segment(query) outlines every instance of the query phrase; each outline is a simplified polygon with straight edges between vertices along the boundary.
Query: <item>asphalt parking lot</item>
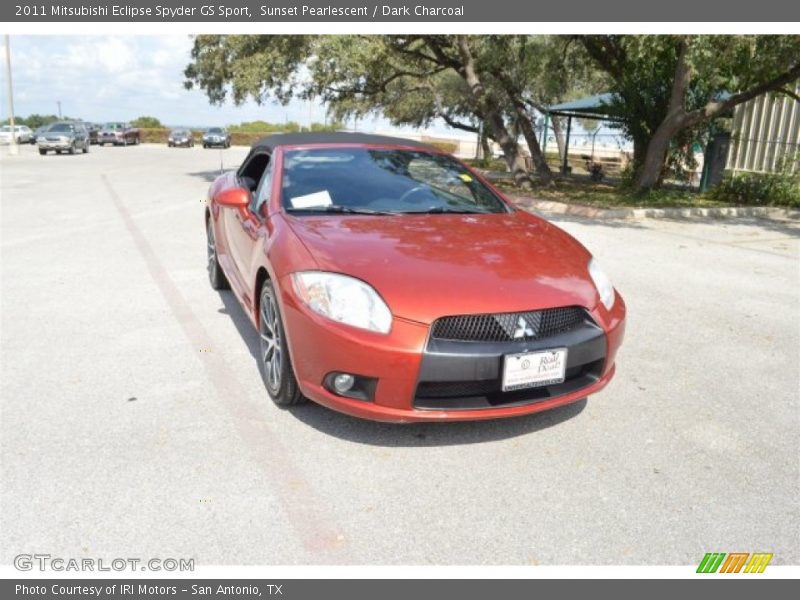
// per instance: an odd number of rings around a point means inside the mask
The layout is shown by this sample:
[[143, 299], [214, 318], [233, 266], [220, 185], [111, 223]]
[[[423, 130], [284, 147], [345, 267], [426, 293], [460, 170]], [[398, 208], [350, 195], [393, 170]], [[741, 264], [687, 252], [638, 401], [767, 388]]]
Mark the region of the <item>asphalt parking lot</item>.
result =
[[627, 301], [628, 325], [615, 379], [600, 395], [552, 412], [504, 421], [398, 426], [356, 420], [312, 404], [281, 411], [268, 400], [254, 356], [258, 338], [230, 292], [212, 292], [206, 278], [203, 202], [208, 183], [221, 167], [236, 167], [247, 149], [209, 150], [146, 146], [92, 149], [88, 155], [40, 157], [32, 146], [13, 158], [1, 151], [2, 471], [2, 564], [10, 564], [16, 554], [36, 552], [68, 557], [190, 557], [199, 565], [252, 564], [697, 564], [705, 552], [773, 552], [773, 564], [800, 563], [800, 409], [800, 225], [766, 220], [599, 222], [554, 218], [593, 251]]

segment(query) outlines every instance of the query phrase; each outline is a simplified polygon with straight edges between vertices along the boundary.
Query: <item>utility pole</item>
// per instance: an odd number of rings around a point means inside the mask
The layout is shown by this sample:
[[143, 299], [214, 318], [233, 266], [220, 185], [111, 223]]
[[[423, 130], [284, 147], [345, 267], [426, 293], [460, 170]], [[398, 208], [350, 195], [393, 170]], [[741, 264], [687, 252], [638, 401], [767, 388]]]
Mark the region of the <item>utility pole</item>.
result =
[[5, 52], [6, 64], [7, 86], [7, 98], [9, 114], [9, 121], [11, 129], [11, 140], [9, 148], [9, 155], [15, 155], [19, 153], [19, 146], [17, 142], [13, 104], [13, 92], [10, 47], [10, 40], [9, 35], [5, 34]]
[[60, 120], [62, 118], [61, 105], [61, 101], [59, 100], [57, 100], [58, 112], [58, 116]]

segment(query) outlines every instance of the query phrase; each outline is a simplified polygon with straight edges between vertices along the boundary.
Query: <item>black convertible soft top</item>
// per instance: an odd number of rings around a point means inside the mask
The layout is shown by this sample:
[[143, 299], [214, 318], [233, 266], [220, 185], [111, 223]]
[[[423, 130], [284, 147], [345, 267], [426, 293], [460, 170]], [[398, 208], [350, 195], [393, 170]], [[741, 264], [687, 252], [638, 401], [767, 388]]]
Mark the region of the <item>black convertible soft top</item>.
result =
[[413, 147], [429, 150], [435, 150], [434, 147], [417, 141], [401, 138], [360, 133], [340, 132], [307, 132], [303, 133], [277, 134], [263, 138], [254, 144], [253, 149], [266, 149], [270, 151], [279, 146], [322, 144], [353, 144], [376, 145], [391, 145]]

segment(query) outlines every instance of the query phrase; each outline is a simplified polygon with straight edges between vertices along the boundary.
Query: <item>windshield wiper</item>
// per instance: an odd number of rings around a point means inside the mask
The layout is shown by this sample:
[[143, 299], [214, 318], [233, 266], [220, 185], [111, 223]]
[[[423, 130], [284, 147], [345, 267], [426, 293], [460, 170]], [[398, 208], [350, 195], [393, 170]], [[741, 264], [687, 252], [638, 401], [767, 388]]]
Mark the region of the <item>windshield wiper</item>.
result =
[[488, 214], [488, 211], [480, 209], [463, 207], [465, 208], [454, 208], [438, 206], [422, 210], [402, 211], [402, 214]]
[[393, 215], [398, 213], [387, 211], [382, 211], [365, 208], [356, 208], [339, 205], [329, 205], [325, 206], [302, 208], [287, 208], [287, 211], [294, 212], [305, 212], [328, 213], [348, 214], [369, 215]]

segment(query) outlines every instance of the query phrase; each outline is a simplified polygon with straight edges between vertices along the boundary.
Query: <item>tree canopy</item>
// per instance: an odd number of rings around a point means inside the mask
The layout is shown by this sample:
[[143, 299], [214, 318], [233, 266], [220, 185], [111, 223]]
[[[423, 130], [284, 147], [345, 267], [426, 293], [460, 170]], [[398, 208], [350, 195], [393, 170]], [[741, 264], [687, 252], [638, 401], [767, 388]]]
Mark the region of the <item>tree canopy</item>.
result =
[[549, 104], [603, 91], [614, 92], [613, 112], [620, 120], [622, 132], [634, 142], [633, 177], [640, 190], [659, 185], [675, 149], [685, 149], [711, 119], [728, 114], [734, 106], [762, 93], [779, 91], [800, 76], [800, 36], [668, 36], [390, 35], [283, 36], [203, 35], [195, 37], [189, 66], [185, 70], [185, 86], [202, 88], [212, 103], [241, 103], [250, 98], [260, 102], [317, 98], [325, 102], [335, 120], [380, 113], [397, 125], [427, 126], [439, 118], [453, 128], [481, 134], [499, 144], [517, 185], [529, 185], [531, 181], [518, 140], [522, 139], [539, 181], [550, 184], [552, 175], [539, 145], [537, 119]]

